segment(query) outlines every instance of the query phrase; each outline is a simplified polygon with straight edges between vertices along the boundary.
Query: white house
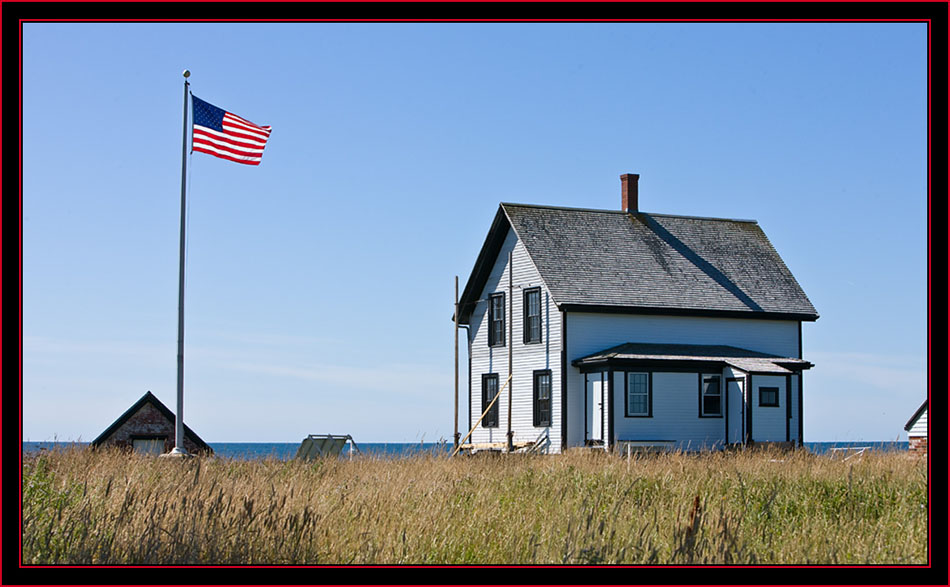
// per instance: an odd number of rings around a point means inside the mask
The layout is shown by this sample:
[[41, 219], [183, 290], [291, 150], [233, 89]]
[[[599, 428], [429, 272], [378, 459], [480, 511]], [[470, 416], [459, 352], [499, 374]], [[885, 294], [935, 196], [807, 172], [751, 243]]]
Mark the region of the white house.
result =
[[463, 448], [501, 450], [530, 446], [545, 452], [559, 452], [569, 447], [601, 446], [610, 451], [641, 443], [694, 450], [755, 442], [802, 443], [803, 371], [813, 366], [802, 358], [802, 322], [818, 320], [817, 312], [755, 221], [652, 214], [638, 211], [638, 174], [623, 174], [621, 210], [597, 210], [501, 203], [459, 302], [458, 321], [469, 330], [469, 422]]
[[907, 431], [910, 451], [924, 454], [928, 454], [928, 400], [925, 400], [905, 425], [905, 431]]

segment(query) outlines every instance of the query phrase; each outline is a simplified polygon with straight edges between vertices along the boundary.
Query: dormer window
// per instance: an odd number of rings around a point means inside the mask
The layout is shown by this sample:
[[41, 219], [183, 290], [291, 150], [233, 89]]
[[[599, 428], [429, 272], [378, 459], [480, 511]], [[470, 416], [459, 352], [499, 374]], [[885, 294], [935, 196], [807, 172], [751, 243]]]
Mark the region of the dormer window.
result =
[[505, 293], [490, 294], [489, 311], [489, 327], [488, 338], [489, 346], [505, 346]]

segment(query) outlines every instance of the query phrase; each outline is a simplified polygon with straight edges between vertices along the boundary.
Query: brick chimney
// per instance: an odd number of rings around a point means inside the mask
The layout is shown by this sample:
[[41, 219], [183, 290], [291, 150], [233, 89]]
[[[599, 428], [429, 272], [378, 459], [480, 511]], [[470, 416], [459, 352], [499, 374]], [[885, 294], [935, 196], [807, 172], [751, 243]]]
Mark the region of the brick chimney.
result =
[[628, 174], [620, 175], [622, 186], [622, 209], [629, 213], [638, 213], [638, 186], [639, 174]]

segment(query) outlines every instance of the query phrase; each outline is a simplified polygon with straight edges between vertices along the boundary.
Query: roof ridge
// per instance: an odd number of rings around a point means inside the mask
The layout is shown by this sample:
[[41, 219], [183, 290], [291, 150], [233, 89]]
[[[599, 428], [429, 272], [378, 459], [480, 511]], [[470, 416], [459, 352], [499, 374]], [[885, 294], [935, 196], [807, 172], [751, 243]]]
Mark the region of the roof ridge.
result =
[[[623, 210], [602, 209], [533, 204], [529, 204], [510, 202], [501, 202], [500, 206], [514, 206], [541, 209], [601, 213], [621, 215], [628, 215], [628, 212]], [[637, 214], [644, 214], [653, 217], [678, 218], [683, 219], [706, 220], [730, 222], [738, 222], [758, 224], [757, 220], [751, 219], [728, 218], [722, 217], [709, 217], [699, 216], [638, 211]]]

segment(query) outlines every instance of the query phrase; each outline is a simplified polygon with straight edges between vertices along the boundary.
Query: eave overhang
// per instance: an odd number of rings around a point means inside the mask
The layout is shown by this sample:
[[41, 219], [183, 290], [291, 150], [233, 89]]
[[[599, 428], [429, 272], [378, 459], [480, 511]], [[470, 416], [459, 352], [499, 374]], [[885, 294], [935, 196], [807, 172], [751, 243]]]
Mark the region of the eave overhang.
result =
[[768, 320], [807, 321], [815, 321], [820, 317], [816, 314], [805, 314], [756, 311], [740, 311], [705, 309], [665, 307], [613, 306], [564, 303], [559, 306], [559, 310], [567, 312], [586, 313], [653, 315], [708, 317], [757, 319]]
[[459, 324], [469, 324], [482, 289], [488, 278], [496, 258], [500, 251], [511, 224], [504, 211], [500, 204], [482, 247], [458, 303]]
[[813, 364], [804, 360], [787, 357], [781, 357], [738, 348], [718, 345], [684, 345], [637, 343], [627, 343], [572, 361], [572, 365], [582, 372], [593, 372], [608, 369], [622, 369], [637, 368], [655, 370], [667, 369], [685, 371], [710, 370], [721, 370], [727, 367], [732, 367], [747, 373], [767, 375], [785, 375], [799, 372], [812, 368]]

